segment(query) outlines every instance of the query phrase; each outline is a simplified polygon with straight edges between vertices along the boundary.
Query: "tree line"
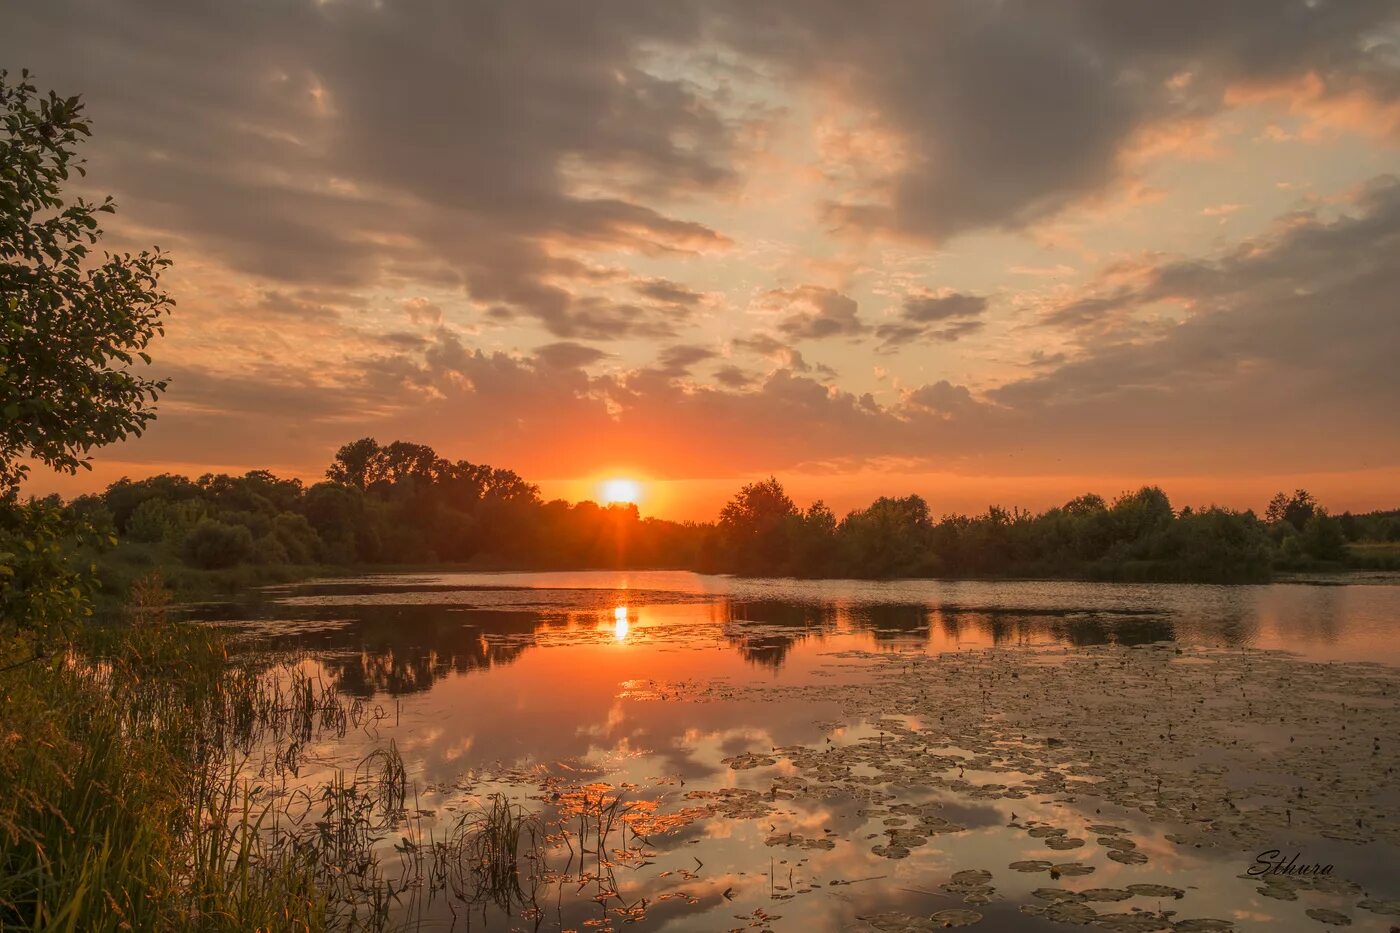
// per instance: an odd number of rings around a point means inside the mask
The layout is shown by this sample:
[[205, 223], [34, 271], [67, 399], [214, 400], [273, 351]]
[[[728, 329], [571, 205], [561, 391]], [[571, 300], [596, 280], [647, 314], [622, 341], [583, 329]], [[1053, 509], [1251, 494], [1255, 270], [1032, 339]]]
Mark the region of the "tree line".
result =
[[1277, 568], [1328, 569], [1346, 564], [1353, 541], [1400, 542], [1400, 512], [1332, 516], [1304, 490], [1275, 496], [1264, 516], [1216, 507], [1175, 509], [1162, 489], [1150, 485], [1110, 501], [1091, 493], [1039, 513], [994, 507], [979, 515], [934, 515], [924, 497], [882, 497], [839, 518], [821, 500], [800, 508], [774, 477], [743, 486], [712, 522], [679, 522], [642, 517], [634, 505], [544, 500], [537, 487], [510, 470], [445, 458], [426, 445], [364, 438], [341, 447], [320, 482], [308, 485], [261, 470], [238, 476], [211, 473], [195, 479], [170, 474], [113, 483], [103, 493], [78, 497], [64, 507], [73, 519], [118, 542], [118, 564], [133, 567], [179, 564], [205, 571], [251, 566], [454, 564], [496, 569], [671, 568], [753, 575], [880, 578], [1005, 576], [1225, 582], [1266, 581]]

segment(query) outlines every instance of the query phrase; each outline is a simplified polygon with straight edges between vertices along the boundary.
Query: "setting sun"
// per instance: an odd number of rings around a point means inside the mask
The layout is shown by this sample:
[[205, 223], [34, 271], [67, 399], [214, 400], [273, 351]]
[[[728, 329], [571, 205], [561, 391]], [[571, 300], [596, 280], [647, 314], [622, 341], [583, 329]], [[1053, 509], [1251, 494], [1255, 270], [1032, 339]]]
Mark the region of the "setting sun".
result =
[[601, 486], [601, 492], [603, 504], [626, 503], [637, 504], [641, 496], [641, 486], [636, 480], [622, 478], [615, 478], [604, 481]]

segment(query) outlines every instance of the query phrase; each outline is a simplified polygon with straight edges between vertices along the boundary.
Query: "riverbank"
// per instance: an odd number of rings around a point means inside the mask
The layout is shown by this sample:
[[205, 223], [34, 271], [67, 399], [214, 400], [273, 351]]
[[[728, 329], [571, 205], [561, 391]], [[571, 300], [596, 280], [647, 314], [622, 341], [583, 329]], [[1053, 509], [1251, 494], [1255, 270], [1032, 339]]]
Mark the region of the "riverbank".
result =
[[[228, 598], [265, 586], [299, 582], [317, 578], [402, 573], [519, 573], [626, 569], [633, 571], [695, 570], [677, 566], [635, 566], [627, 567], [544, 565], [487, 558], [466, 562], [432, 563], [240, 563], [220, 569], [205, 569], [189, 565], [172, 552], [155, 546], [125, 542], [95, 555], [99, 611], [106, 616], [121, 610], [134, 583], [145, 578], [158, 578], [176, 601], [185, 603]], [[1346, 562], [1294, 562], [1273, 568], [1267, 575], [1185, 574], [1176, 564], [1142, 561], [1084, 564], [1075, 568], [1039, 566], [1024, 568], [1022, 573], [949, 576], [911, 576], [883, 578], [796, 576], [789, 579], [828, 580], [855, 579], [973, 581], [1048, 581], [1126, 583], [1200, 583], [1255, 584], [1274, 582], [1311, 583], [1322, 585], [1384, 581], [1400, 570], [1400, 548], [1373, 548]], [[733, 574], [741, 578], [763, 575]]]

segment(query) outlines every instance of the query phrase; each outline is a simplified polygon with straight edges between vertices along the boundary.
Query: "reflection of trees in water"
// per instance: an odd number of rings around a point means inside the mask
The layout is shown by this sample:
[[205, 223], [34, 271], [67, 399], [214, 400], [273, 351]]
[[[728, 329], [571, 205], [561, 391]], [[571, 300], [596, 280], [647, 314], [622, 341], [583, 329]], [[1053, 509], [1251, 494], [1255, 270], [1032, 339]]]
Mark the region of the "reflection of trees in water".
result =
[[371, 696], [377, 693], [400, 694], [427, 690], [439, 679], [450, 674], [471, 672], [511, 663], [533, 645], [533, 635], [544, 620], [539, 613], [479, 610], [469, 613], [444, 613], [440, 607], [395, 607], [391, 610], [366, 613], [360, 623], [351, 629], [359, 656], [332, 656], [325, 661], [341, 690], [356, 696]]
[[[1005, 645], [1049, 641], [1088, 646], [1112, 641], [1132, 645], [1175, 638], [1178, 626], [1161, 614], [1120, 610], [995, 609], [914, 603], [844, 606], [839, 604], [774, 600], [722, 600], [717, 608], [724, 642], [750, 663], [777, 670], [797, 644], [811, 639], [821, 642], [839, 634], [867, 633], [878, 646], [923, 646], [933, 642]], [[317, 607], [310, 609], [307, 628], [271, 637], [267, 643], [275, 649], [309, 650], [320, 655], [337, 688], [356, 697], [426, 691], [444, 676], [485, 670], [514, 662], [547, 630], [593, 620], [594, 612], [574, 613], [516, 609], [455, 611], [436, 605], [354, 605], [353, 621], [345, 622], [345, 608]], [[1255, 627], [1247, 612], [1221, 612], [1228, 630], [1251, 636]], [[334, 626], [314, 627], [316, 621], [342, 623]]]
[[811, 637], [822, 639], [835, 631], [837, 616], [836, 607], [829, 604], [798, 603], [779, 601], [736, 601], [726, 600], [723, 609], [724, 638], [746, 661], [775, 669], [779, 668], [794, 645]]
[[[440, 606], [386, 606], [364, 605], [354, 607], [355, 620], [346, 624], [274, 636], [263, 642], [276, 650], [305, 650], [317, 653], [339, 690], [354, 696], [367, 698], [383, 692], [391, 695], [425, 691], [447, 674], [476, 671], [511, 663], [533, 645], [535, 632], [549, 619], [536, 612], [477, 610], [469, 613], [446, 611]], [[322, 613], [328, 621], [335, 618], [329, 609]]]
[[[931, 643], [936, 630], [947, 641], [1002, 645], [1052, 641], [1079, 646], [1114, 642], [1131, 645], [1174, 639], [1176, 632], [1173, 623], [1160, 614], [1074, 610], [1010, 610], [951, 607], [931, 607], [924, 604], [870, 604], [841, 609], [831, 605], [770, 601], [732, 601], [724, 609], [725, 640], [748, 661], [775, 669], [781, 666], [790, 651], [800, 642], [810, 639], [822, 641], [841, 630], [869, 634], [879, 646], [903, 642]], [[847, 622], [847, 629], [840, 629], [838, 621]]]
[[1231, 646], [1251, 645], [1258, 643], [1260, 626], [1260, 587], [1248, 586], [1201, 586], [1188, 589], [1189, 600], [1183, 600], [1180, 608], [1178, 628], [1183, 635], [1206, 643], [1221, 643]]
[[1050, 640], [1076, 646], [1098, 645], [1113, 642], [1128, 645], [1175, 639], [1175, 627], [1171, 621], [1161, 615], [1131, 612], [1088, 612], [1081, 610], [1011, 610], [943, 608], [938, 611], [941, 631], [948, 641], [988, 642], [994, 645], [1025, 644]]

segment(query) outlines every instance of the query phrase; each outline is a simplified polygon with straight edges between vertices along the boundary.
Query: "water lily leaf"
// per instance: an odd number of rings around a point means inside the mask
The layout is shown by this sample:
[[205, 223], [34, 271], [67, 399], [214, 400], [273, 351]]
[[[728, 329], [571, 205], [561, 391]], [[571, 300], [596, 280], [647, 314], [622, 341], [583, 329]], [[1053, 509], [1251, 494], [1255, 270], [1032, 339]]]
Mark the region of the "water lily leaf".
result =
[[939, 911], [933, 914], [929, 918], [935, 926], [942, 928], [951, 928], [968, 926], [978, 923], [983, 919], [983, 915], [976, 911], [964, 909], [949, 909]]
[[1352, 920], [1348, 915], [1326, 908], [1309, 908], [1304, 912], [1312, 919], [1325, 924], [1339, 926], [1348, 926], [1352, 924]]
[[1030, 873], [1046, 871], [1052, 867], [1052, 863], [1048, 861], [1036, 860], [1023, 860], [1010, 863], [1008, 867], [1013, 870], [1020, 872]]

